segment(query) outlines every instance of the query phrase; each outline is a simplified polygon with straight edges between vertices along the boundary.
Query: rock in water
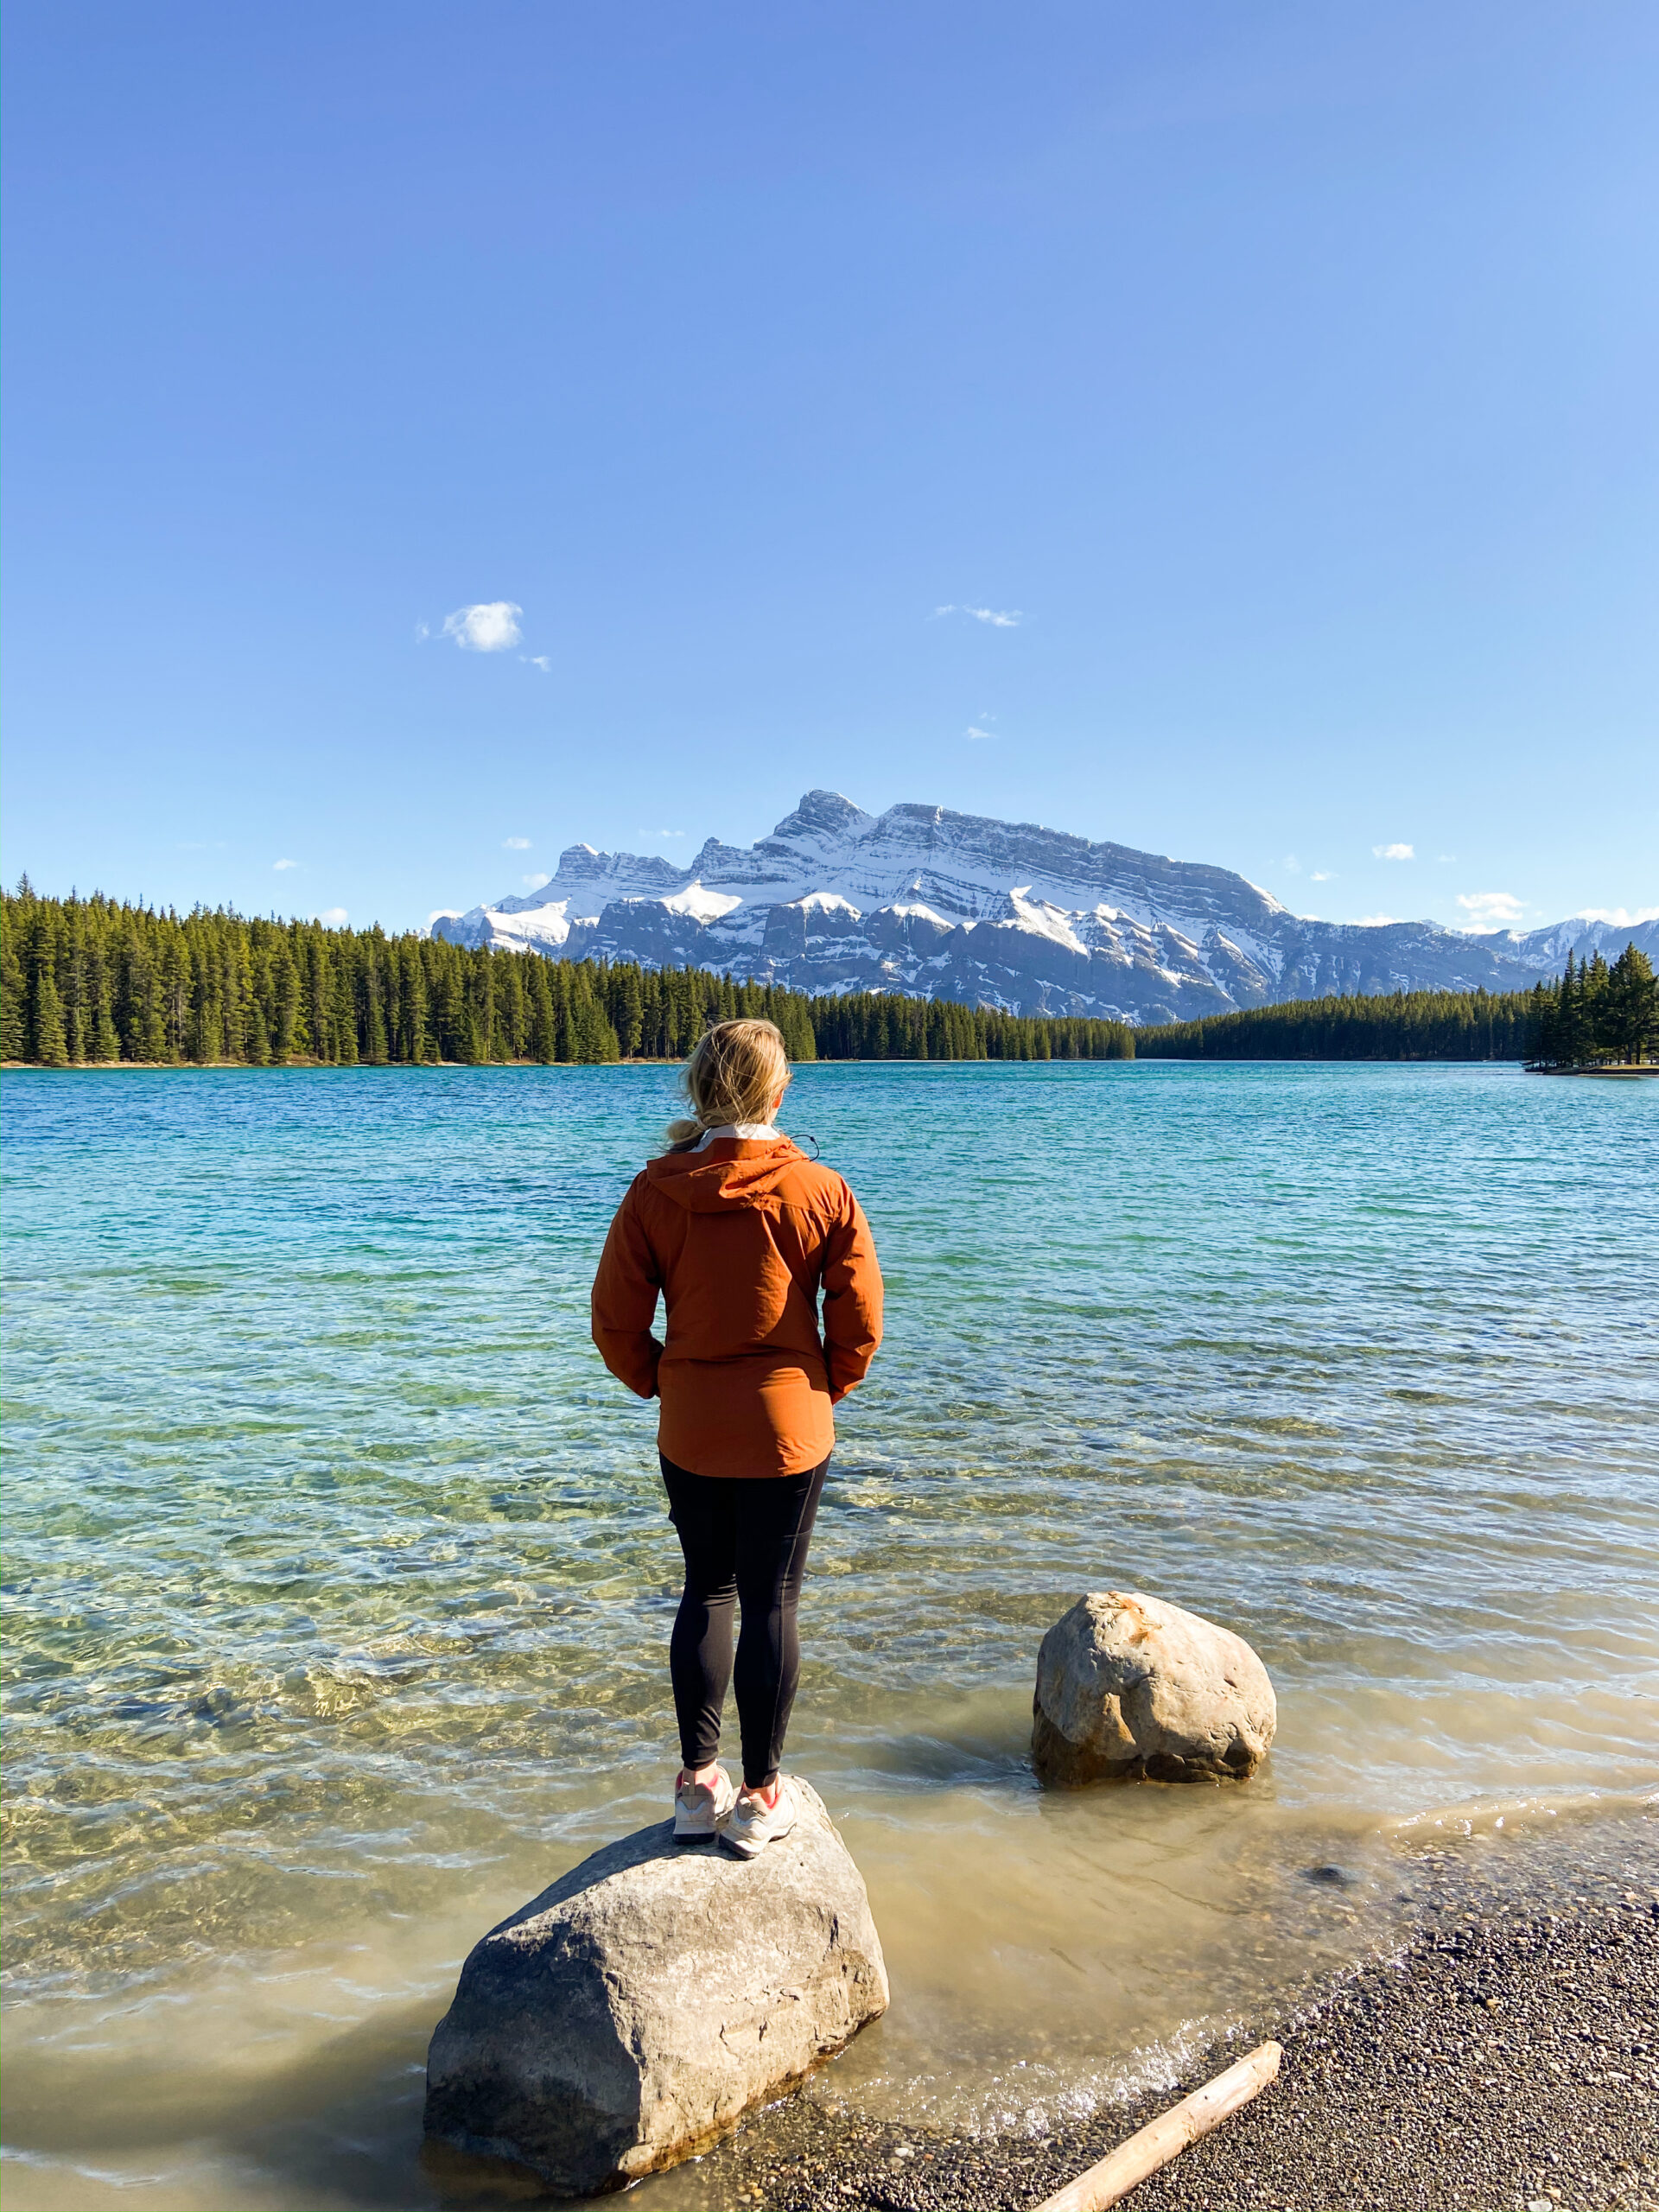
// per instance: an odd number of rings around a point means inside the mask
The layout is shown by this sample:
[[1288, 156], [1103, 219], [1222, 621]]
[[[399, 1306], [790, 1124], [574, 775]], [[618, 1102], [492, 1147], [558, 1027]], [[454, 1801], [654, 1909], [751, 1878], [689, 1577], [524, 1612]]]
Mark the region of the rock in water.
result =
[[1033, 1759], [1039, 1777], [1049, 1785], [1076, 1786], [1100, 1779], [1185, 1782], [1249, 1777], [1266, 1754], [1277, 1728], [1275, 1695], [1263, 1664], [1243, 1639], [1189, 1611], [1137, 1593], [1107, 1592], [1086, 1595], [1046, 1633], [1040, 1648], [1033, 1710]]
[[599, 1850], [478, 1943], [464, 1963], [454, 1999], [430, 2042], [425, 2115], [426, 2133], [476, 2155], [509, 2158], [531, 2167], [560, 2193], [585, 2196], [678, 2162], [730, 2130], [746, 2110], [793, 2085], [887, 2007], [888, 1981], [862, 1878], [815, 1791], [794, 1779], [798, 1813], [794, 1831], [747, 1863], [713, 1845], [674, 1846], [667, 1821]]

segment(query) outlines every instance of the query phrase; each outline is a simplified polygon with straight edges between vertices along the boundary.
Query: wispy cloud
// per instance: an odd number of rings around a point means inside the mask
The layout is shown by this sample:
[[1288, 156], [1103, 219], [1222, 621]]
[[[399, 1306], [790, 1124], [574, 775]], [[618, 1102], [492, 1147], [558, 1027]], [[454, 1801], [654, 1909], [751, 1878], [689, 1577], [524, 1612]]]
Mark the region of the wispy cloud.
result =
[[958, 613], [986, 626], [999, 628], [1018, 627], [1023, 619], [1022, 610], [1002, 610], [957, 603], [950, 603], [937, 607], [930, 619], [938, 619]]
[[520, 658], [528, 664], [535, 667], [542, 672], [551, 675], [552, 671], [552, 663], [550, 656], [544, 655], [524, 656], [521, 654]]
[[975, 741], [995, 741], [997, 733], [977, 725], [969, 725], [963, 734], [968, 740]]
[[1357, 918], [1353, 925], [1365, 927], [1390, 925], [1397, 923], [1402, 918], [1388, 914], [1376, 914]]
[[538, 889], [551, 880], [550, 875], [544, 871], [524, 874], [522, 880], [527, 889]]
[[1632, 928], [1659, 918], [1659, 906], [1648, 906], [1631, 911], [1623, 908], [1579, 910], [1574, 918], [1604, 923], [1618, 929]]
[[504, 849], [519, 851], [531, 849], [531, 841], [527, 837], [516, 836], [508, 837], [503, 841]]
[[1410, 843], [1402, 842], [1373, 845], [1372, 851], [1375, 857], [1389, 861], [1408, 861], [1414, 858], [1414, 847]]
[[1298, 858], [1292, 854], [1285, 856], [1281, 865], [1284, 870], [1294, 874], [1301, 874], [1301, 865]]
[[298, 868], [301, 864], [290, 858], [280, 858], [273, 863], [273, 872], [282, 872]]
[[320, 912], [315, 918], [325, 925], [343, 926], [348, 920], [348, 911], [341, 906]]
[[1325, 870], [1316, 870], [1312, 872], [1310, 880], [1314, 882], [1321, 883], [1338, 880], [1336, 872]]
[[1512, 926], [1520, 921], [1524, 912], [1522, 902], [1512, 894], [1496, 891], [1458, 895], [1457, 903], [1469, 917], [1471, 924], [1478, 928], [1490, 929]]
[[488, 653], [509, 650], [522, 643], [522, 632], [517, 619], [524, 611], [518, 603], [502, 601], [472, 604], [455, 610], [444, 618], [440, 635], [454, 639], [461, 649]]
[[683, 830], [678, 830], [660, 829], [656, 830], [638, 830], [634, 834], [641, 838], [649, 839], [656, 838], [665, 839], [673, 839], [683, 837], [686, 834]]

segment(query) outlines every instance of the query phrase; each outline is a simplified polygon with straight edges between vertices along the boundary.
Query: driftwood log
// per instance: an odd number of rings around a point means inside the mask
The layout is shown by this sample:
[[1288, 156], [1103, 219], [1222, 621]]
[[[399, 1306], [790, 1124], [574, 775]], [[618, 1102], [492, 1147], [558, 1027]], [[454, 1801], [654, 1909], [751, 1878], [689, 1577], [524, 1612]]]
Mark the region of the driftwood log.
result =
[[1119, 2202], [1144, 2180], [1249, 2101], [1277, 2076], [1282, 2056], [1281, 2044], [1269, 2040], [1147, 2126], [1044, 2202], [1038, 2212], [1101, 2212]]

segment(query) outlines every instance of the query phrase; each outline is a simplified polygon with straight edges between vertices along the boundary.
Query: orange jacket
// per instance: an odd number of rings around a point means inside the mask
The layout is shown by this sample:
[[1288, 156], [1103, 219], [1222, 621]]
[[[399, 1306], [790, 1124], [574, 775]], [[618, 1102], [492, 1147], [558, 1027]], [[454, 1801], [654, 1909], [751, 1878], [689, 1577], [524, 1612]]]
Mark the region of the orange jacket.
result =
[[[660, 1395], [659, 1449], [672, 1464], [707, 1477], [768, 1477], [810, 1470], [830, 1456], [835, 1440], [831, 1407], [864, 1376], [881, 1338], [882, 1283], [868, 1223], [839, 1174], [809, 1160], [788, 1140], [721, 1140], [703, 1150], [674, 1153], [652, 1161], [627, 1191], [607, 1236], [592, 1294], [593, 1337], [609, 1370], [642, 1398]], [[651, 1334], [659, 1294], [666, 1302], [665, 1345]], [[823, 1289], [823, 1338], [817, 1313]]]

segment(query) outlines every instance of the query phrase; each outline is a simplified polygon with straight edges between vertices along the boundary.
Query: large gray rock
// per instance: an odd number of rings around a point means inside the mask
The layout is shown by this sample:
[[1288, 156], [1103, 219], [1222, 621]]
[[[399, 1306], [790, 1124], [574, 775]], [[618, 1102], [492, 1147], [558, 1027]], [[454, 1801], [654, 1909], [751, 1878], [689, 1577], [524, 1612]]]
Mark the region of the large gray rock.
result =
[[678, 2162], [728, 2133], [751, 2106], [779, 2095], [887, 2008], [889, 1985], [862, 1878], [815, 1791], [793, 1778], [798, 1809], [794, 1832], [747, 1863], [712, 1845], [675, 1847], [666, 1821], [602, 1848], [480, 1942], [464, 1964], [454, 1999], [429, 2045], [425, 2120], [426, 2133], [468, 2152], [522, 2162], [564, 2195], [588, 2195]]
[[1039, 1777], [1050, 1785], [1075, 1786], [1102, 1779], [1183, 1782], [1249, 1778], [1267, 1752], [1277, 1728], [1275, 1695], [1262, 1662], [1242, 1637], [1179, 1607], [1141, 1594], [1109, 1592], [1087, 1594], [1046, 1633], [1039, 1650], [1033, 1709], [1033, 1759]]

